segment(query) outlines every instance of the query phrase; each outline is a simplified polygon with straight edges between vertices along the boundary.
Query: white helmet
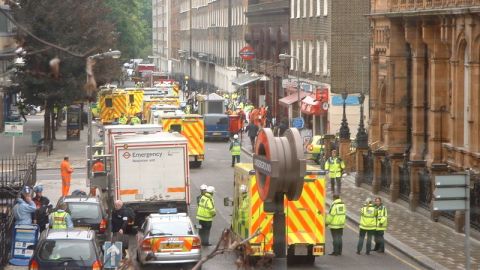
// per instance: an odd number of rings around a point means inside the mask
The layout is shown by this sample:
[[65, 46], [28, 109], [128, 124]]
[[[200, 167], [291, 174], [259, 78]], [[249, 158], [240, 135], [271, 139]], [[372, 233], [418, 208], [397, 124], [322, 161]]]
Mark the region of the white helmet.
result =
[[240, 184], [240, 192], [242, 193], [246, 193], [247, 192], [247, 188], [246, 185], [242, 184], [241, 186]]
[[207, 190], [207, 186], [208, 187], [206, 184], [202, 184], [201, 186], [200, 184], [200, 190], [203, 191]]
[[236, 139], [240, 138], [239, 137], [238, 134], [234, 134], [233, 138]]
[[214, 193], [215, 192], [215, 188], [212, 186], [208, 186], [206, 190], [206, 192], [210, 193]]

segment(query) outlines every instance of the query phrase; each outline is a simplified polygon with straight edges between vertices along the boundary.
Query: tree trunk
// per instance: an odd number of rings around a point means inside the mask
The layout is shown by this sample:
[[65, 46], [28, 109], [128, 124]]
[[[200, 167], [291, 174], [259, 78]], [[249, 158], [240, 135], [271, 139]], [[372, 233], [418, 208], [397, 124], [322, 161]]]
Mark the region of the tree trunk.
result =
[[47, 99], [45, 102], [44, 125], [44, 142], [50, 141], [51, 140], [50, 115], [51, 107]]
[[55, 131], [56, 131], [55, 124], [55, 116], [53, 108], [50, 112], [51, 114], [51, 123], [52, 139], [55, 140], [56, 140], [56, 136]]

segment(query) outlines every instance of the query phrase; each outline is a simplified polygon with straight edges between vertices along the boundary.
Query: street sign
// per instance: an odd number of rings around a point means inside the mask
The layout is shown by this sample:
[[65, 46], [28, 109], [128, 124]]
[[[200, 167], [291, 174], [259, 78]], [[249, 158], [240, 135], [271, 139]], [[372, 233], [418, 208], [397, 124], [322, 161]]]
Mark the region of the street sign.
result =
[[466, 208], [466, 201], [464, 200], [434, 200], [433, 203], [433, 210], [436, 211], [448, 211], [461, 210], [465, 210]]
[[249, 61], [254, 59], [255, 57], [255, 52], [253, 48], [249, 45], [248, 45], [244, 47], [239, 51], [239, 53], [240, 57], [244, 60]]
[[104, 268], [108, 269], [109, 267], [110, 269], [119, 267], [120, 262], [122, 258], [122, 242], [115, 242], [113, 245], [111, 241], [106, 241], [104, 244], [105, 255], [104, 258]]
[[9, 136], [22, 136], [23, 134], [23, 122], [5, 122], [4, 135]]
[[466, 175], [443, 175], [439, 176], [435, 176], [435, 186], [438, 187], [457, 186], [465, 186], [468, 184]]
[[460, 199], [464, 200], [466, 196], [466, 189], [462, 187], [449, 188], [445, 188], [437, 187], [434, 191], [434, 198], [437, 199]]
[[301, 117], [296, 117], [298, 118], [293, 118], [292, 121], [292, 127], [299, 129], [303, 129], [304, 127], [304, 119]]

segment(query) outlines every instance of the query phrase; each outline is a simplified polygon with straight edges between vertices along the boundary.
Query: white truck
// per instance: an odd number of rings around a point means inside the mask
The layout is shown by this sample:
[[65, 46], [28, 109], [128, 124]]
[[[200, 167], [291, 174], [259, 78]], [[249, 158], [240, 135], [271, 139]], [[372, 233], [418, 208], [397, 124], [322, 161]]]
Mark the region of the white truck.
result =
[[104, 144], [105, 148], [105, 154], [112, 154], [112, 144], [113, 136], [117, 135], [126, 134], [137, 134], [154, 133], [161, 132], [163, 128], [157, 124], [144, 124], [140, 125], [108, 125], [103, 127]]
[[187, 213], [190, 200], [189, 161], [187, 139], [178, 133], [161, 132], [152, 134], [141, 135], [137, 134], [126, 134], [113, 136], [112, 148], [113, 152], [113, 168], [112, 181], [115, 200], [121, 199], [124, 204], [135, 212], [135, 222], [138, 226], [148, 214], [157, 212], [161, 208], [177, 208], [179, 212]]

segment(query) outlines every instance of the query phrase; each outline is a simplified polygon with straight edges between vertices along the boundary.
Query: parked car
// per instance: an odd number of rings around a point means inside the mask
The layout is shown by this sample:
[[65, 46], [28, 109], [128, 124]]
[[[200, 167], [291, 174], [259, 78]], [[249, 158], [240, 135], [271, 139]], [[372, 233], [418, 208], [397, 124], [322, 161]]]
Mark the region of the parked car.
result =
[[220, 138], [218, 139], [228, 140], [230, 135], [229, 124], [229, 119], [228, 115], [224, 114], [204, 114], [204, 119], [205, 139], [215, 139]]
[[57, 203], [65, 202], [67, 205], [67, 210], [70, 214], [72, 218], [73, 223], [75, 228], [87, 228], [95, 231], [100, 242], [103, 243], [106, 238], [106, 232], [108, 224], [108, 216], [100, 198], [95, 196], [70, 195], [60, 199]]
[[33, 256], [29, 263], [29, 270], [62, 270], [66, 269], [73, 270], [81, 270], [85, 269], [94, 270], [102, 270], [103, 255], [97, 241], [95, 231], [89, 230], [69, 229], [71, 230], [47, 230], [43, 232], [34, 250]]
[[308, 154], [311, 154], [312, 158], [315, 162], [323, 167], [324, 161], [324, 154], [325, 156], [324, 149], [324, 136], [322, 135], [316, 135], [311, 138], [311, 139], [309, 143], [306, 148]]
[[137, 236], [137, 259], [141, 265], [148, 264], [188, 264], [195, 265], [201, 258], [201, 245], [200, 238], [194, 226], [189, 217], [186, 213], [175, 213], [173, 214], [150, 214], [138, 231]]

